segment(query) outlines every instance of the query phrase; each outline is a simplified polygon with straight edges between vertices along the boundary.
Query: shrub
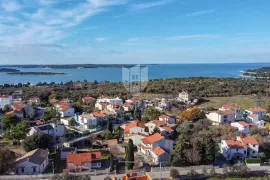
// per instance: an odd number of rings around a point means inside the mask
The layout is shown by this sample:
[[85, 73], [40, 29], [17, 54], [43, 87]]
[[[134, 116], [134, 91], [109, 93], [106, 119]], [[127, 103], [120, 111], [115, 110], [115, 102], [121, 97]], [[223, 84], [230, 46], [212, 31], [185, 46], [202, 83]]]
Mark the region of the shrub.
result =
[[261, 163], [261, 159], [259, 158], [246, 158], [245, 161], [246, 164], [252, 164]]
[[187, 175], [191, 180], [196, 179], [196, 178], [199, 174], [193, 169], [191, 169], [187, 174]]
[[174, 179], [176, 179], [179, 175], [179, 171], [176, 169], [171, 169], [170, 172], [170, 176]]

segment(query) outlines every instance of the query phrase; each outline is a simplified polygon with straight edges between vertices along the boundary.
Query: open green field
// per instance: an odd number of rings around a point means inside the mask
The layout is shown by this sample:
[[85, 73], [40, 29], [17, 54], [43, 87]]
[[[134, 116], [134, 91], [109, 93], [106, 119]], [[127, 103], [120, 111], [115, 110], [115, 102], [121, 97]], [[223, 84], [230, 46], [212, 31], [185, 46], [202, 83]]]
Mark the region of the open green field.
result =
[[241, 96], [223, 97], [217, 97], [207, 98], [208, 102], [203, 103], [198, 106], [202, 108], [210, 107], [219, 108], [224, 104], [231, 104], [231, 103], [239, 105], [241, 108], [246, 109], [254, 107], [263, 107], [263, 108], [270, 103], [270, 99], [269, 97], [265, 97], [255, 96], [249, 95], [251, 96]]

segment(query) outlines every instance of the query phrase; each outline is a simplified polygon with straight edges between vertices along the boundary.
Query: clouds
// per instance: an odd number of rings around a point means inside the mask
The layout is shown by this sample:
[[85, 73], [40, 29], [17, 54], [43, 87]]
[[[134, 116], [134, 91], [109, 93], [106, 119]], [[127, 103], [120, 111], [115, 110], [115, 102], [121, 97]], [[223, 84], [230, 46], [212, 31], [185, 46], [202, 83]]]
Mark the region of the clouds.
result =
[[182, 40], [197, 39], [206, 39], [219, 38], [220, 36], [216, 34], [195, 34], [191, 35], [187, 35], [175, 36], [168, 37], [165, 39], [170, 40]]
[[99, 37], [94, 39], [96, 40], [94, 41], [101, 42], [102, 42], [106, 40], [108, 38], [104, 37]]
[[19, 1], [15, 0], [3, 0], [0, 5], [0, 6], [4, 11], [11, 12], [17, 11], [21, 9], [21, 3], [20, 5]]
[[186, 16], [197, 16], [207, 14], [212, 13], [218, 10], [216, 9], [211, 9], [209, 10], [204, 10], [191, 13], [186, 14]]
[[143, 10], [155, 7], [160, 6], [166, 5], [174, 1], [175, 0], [160, 0], [158, 1], [152, 1], [143, 3], [137, 4], [132, 5], [132, 9], [135, 10]]

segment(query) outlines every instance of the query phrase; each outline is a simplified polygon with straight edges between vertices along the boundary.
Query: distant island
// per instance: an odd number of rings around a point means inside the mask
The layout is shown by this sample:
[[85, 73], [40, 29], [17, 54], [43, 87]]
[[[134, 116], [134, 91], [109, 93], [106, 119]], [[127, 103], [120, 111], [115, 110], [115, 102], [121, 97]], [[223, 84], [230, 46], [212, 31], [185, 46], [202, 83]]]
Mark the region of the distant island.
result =
[[10, 68], [0, 68], [0, 72], [19, 72], [21, 71], [16, 69]]
[[10, 72], [6, 74], [11, 75], [42, 75], [40, 76], [47, 75], [65, 75], [65, 73], [61, 73], [49, 72]]
[[255, 69], [249, 69], [243, 72], [243, 76], [250, 77], [258, 78], [263, 79], [269, 79], [270, 77], [270, 67], [261, 67], [263, 68]]
[[135, 66], [135, 64], [62, 64], [60, 65], [0, 65], [0, 67], [18, 68], [35, 68], [52, 69], [76, 69], [93, 68], [120, 68], [124, 67], [129, 68]]

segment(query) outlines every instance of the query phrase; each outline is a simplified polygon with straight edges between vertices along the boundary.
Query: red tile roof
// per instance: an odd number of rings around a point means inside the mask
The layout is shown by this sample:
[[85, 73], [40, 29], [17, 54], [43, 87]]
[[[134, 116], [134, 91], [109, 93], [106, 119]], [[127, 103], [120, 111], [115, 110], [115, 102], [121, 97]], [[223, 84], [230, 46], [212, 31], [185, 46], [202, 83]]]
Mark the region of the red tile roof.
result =
[[257, 117], [257, 115], [255, 114], [250, 114], [248, 117], [253, 119]]
[[99, 97], [99, 99], [111, 99], [113, 97], [107, 96], [103, 96]]
[[230, 148], [235, 149], [246, 149], [246, 146], [244, 145], [240, 142], [236, 140], [225, 140], [225, 141]]
[[134, 121], [128, 124], [125, 128], [124, 132], [127, 133], [128, 133], [130, 129], [136, 127], [145, 128], [145, 125], [138, 120]]
[[22, 111], [24, 109], [24, 105], [22, 104], [12, 104], [11, 106], [14, 110], [18, 111]]
[[9, 95], [0, 95], [0, 98], [9, 98]]
[[169, 116], [164, 114], [158, 117], [164, 119], [170, 118], [169, 117]]
[[172, 133], [174, 130], [170, 127], [161, 127], [161, 128], [170, 133]]
[[67, 157], [67, 163], [71, 163], [77, 166], [82, 166], [83, 163], [91, 162], [96, 159], [101, 159], [101, 152], [92, 152], [90, 153], [73, 154], [69, 154]]
[[108, 140], [107, 143], [109, 146], [112, 145], [117, 145], [118, 144], [118, 140], [116, 139], [111, 139], [113, 140]]
[[256, 108], [250, 108], [249, 111], [254, 112], [267, 112], [267, 110], [262, 108], [258, 108], [260, 107]]
[[233, 104], [225, 104], [221, 107], [224, 109], [233, 110], [238, 110], [239, 108], [237, 105]]
[[241, 139], [244, 144], [248, 144], [257, 145], [259, 144], [257, 140], [253, 137], [252, 136], [248, 136], [246, 137], [242, 137]]
[[90, 96], [86, 96], [88, 97], [84, 97], [83, 100], [94, 100], [96, 99]]
[[62, 105], [61, 108], [62, 113], [63, 112], [67, 111], [70, 107], [67, 105]]
[[161, 134], [157, 133], [153, 135], [152, 135], [141, 140], [144, 144], [151, 144], [160, 140], [164, 139], [164, 138]]
[[226, 110], [222, 111], [218, 111], [218, 114], [223, 115], [231, 115], [235, 114], [235, 112], [231, 110]]
[[106, 114], [98, 112], [92, 112], [94, 113], [90, 113], [95, 117], [103, 118], [107, 116]]
[[246, 127], [248, 127], [250, 125], [248, 124], [244, 121], [239, 121], [236, 123], [238, 123], [243, 126]]
[[164, 121], [157, 120], [154, 120], [150, 121], [150, 122], [160, 127], [161, 126], [166, 124], [166, 122]]
[[158, 146], [157, 148], [156, 146], [156, 148], [152, 150], [157, 156], [159, 156], [165, 153], [166, 153], [163, 149]]

